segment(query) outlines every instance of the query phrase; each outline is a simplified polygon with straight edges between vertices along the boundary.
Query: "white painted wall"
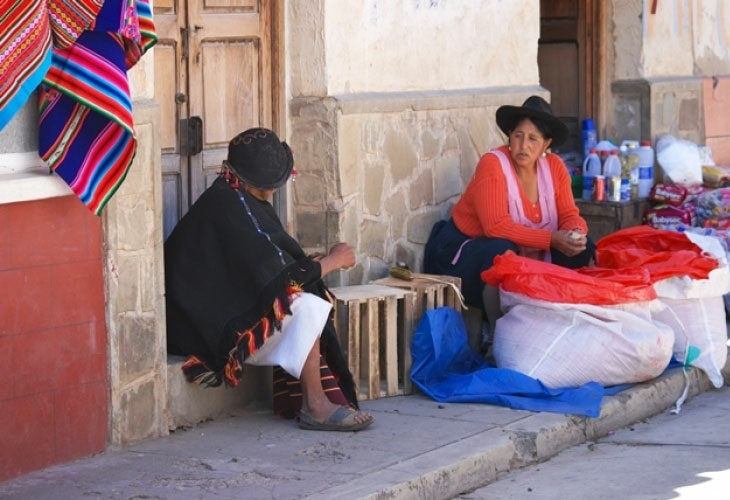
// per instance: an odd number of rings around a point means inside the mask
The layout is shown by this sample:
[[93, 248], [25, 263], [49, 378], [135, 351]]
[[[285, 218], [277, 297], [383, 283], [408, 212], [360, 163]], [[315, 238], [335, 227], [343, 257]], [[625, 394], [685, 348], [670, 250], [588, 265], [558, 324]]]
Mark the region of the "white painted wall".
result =
[[730, 75], [730, 1], [724, 0], [694, 0], [693, 5], [693, 38], [695, 65], [696, 74], [705, 76], [718, 75]]
[[613, 14], [611, 30], [615, 53], [615, 79], [649, 78], [679, 76], [705, 76], [730, 74], [730, 0], [663, 0], [658, 3], [656, 13], [650, 14], [651, 0], [613, 0]]
[[643, 75], [648, 78], [654, 77], [693, 75], [693, 67], [692, 19], [691, 0], [664, 0], [658, 3], [656, 14], [650, 14], [651, 0], [643, 0], [643, 28], [644, 38], [642, 59], [643, 67]]
[[294, 0], [288, 3], [287, 16], [288, 65], [291, 97], [353, 94], [368, 92], [397, 92], [533, 85], [538, 85], [537, 44], [539, 33], [539, 2], [535, 0]]

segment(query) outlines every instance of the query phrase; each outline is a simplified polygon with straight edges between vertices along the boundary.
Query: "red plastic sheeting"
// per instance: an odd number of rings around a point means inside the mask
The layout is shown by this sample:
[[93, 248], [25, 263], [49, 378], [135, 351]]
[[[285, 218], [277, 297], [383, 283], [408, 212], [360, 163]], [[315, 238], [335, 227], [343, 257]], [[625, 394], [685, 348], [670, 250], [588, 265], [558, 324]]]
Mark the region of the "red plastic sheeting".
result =
[[644, 268], [649, 272], [652, 283], [675, 276], [688, 276], [694, 279], [705, 279], [718, 265], [718, 261], [711, 257], [704, 256], [701, 248], [688, 239], [686, 235], [679, 232], [655, 229], [647, 226], [637, 226], [612, 233], [598, 241], [596, 252], [596, 263], [599, 268], [609, 268], [615, 270], [623, 268]]
[[537, 299], [553, 302], [578, 304], [611, 305], [652, 300], [657, 297], [647, 271], [640, 268], [618, 269], [617, 270], [584, 268], [579, 271], [573, 270], [536, 260], [518, 256], [511, 251], [505, 254], [495, 257], [493, 266], [481, 274], [482, 280], [493, 286], [499, 286], [506, 291], [518, 293]]

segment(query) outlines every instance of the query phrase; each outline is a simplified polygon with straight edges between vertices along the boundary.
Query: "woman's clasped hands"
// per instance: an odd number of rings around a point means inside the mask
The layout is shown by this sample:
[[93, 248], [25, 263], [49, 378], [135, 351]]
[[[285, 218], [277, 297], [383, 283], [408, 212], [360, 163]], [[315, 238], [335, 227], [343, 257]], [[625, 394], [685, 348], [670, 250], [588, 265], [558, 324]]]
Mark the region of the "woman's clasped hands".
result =
[[563, 230], [553, 231], [551, 234], [551, 247], [556, 249], [566, 255], [570, 257], [580, 254], [582, 252], [586, 249], [587, 237], [585, 233], [578, 229], [572, 230]]

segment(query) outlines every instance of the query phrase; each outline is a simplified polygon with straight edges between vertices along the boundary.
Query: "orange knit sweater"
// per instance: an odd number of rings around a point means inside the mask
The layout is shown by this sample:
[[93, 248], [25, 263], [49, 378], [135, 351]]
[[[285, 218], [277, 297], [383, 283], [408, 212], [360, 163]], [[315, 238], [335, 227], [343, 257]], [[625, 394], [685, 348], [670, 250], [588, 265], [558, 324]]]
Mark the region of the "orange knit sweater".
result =
[[[507, 185], [498, 158], [493, 154], [486, 154], [480, 159], [475, 173], [463, 195], [453, 208], [452, 215], [455, 224], [460, 231], [471, 238], [484, 237], [509, 239], [520, 246], [545, 249], [550, 249], [551, 231], [546, 229], [533, 229], [513, 221], [509, 214]], [[548, 154], [547, 158], [554, 185], [554, 193], [548, 194], [555, 197], [560, 229], [579, 229], [587, 234], [587, 226], [575, 204], [572, 194], [570, 176], [560, 157], [554, 154]], [[533, 205], [527, 197], [518, 179], [520, 192], [526, 216], [536, 223], [543, 219], [539, 203]], [[508, 147], [504, 146], [499, 148], [507, 157], [514, 168]]]

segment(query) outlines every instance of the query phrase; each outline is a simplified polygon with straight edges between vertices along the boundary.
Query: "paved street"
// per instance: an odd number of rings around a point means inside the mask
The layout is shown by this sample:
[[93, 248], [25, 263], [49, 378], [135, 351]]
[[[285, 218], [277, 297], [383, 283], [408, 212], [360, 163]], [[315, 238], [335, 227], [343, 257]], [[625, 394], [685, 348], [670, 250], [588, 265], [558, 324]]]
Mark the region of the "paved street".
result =
[[675, 415], [665, 412], [644, 422], [617, 431], [600, 440], [579, 445], [564, 451], [548, 461], [508, 473], [492, 484], [460, 497], [464, 499], [592, 499], [667, 499], [674, 498], [707, 500], [730, 498], [730, 386], [699, 395], [685, 404], [680, 414]]

